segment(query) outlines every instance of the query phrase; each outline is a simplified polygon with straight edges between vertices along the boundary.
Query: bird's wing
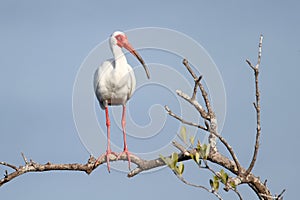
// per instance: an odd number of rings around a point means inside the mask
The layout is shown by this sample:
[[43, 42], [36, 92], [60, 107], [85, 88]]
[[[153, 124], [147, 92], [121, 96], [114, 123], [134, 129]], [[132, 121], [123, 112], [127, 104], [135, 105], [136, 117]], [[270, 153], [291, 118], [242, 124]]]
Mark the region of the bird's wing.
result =
[[113, 59], [109, 59], [109, 60], [104, 61], [97, 69], [94, 74], [94, 91], [99, 102], [101, 106], [101, 108], [105, 109], [104, 108], [104, 104], [102, 103], [104, 103], [100, 92], [98, 92], [99, 90], [101, 78], [109, 65], [112, 65]]
[[129, 66], [128, 68], [128, 72], [130, 77], [129, 85], [130, 84], [129, 86], [130, 90], [128, 95], [128, 99], [132, 96], [135, 90], [136, 86], [136, 80], [133, 69]]
[[97, 69], [94, 74], [94, 91], [96, 91], [98, 89], [99, 85], [99, 84], [101, 77], [105, 71], [108, 65], [112, 65], [113, 59], [109, 59], [105, 61], [104, 61]]

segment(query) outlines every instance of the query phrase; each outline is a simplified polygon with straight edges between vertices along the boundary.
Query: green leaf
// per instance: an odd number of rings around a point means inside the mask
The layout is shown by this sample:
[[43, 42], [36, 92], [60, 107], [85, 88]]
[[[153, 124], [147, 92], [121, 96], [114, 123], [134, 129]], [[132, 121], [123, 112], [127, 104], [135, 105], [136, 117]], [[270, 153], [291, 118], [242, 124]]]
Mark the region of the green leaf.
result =
[[221, 176], [222, 175], [225, 173], [224, 169], [221, 169], [220, 172]]
[[180, 132], [180, 136], [184, 143], [187, 143], [187, 139], [186, 128], [185, 126], [182, 126]]
[[173, 154], [172, 152], [171, 161], [171, 167], [170, 168], [174, 170], [178, 161], [178, 154], [174, 152]]
[[200, 152], [201, 158], [206, 159], [205, 155], [207, 147], [207, 145], [205, 144], [203, 144], [200, 149]]
[[199, 151], [201, 150], [201, 143], [199, 139], [198, 138], [197, 145], [196, 149]]
[[191, 145], [194, 146], [194, 144], [195, 136], [193, 136], [189, 138]]
[[234, 181], [232, 181], [229, 183], [232, 188], [235, 189], [236, 189], [236, 185], [235, 185]]
[[174, 154], [173, 152], [171, 158], [174, 163], [177, 163], [178, 161], [178, 155], [175, 151]]
[[215, 176], [213, 177], [214, 181], [219, 181], [219, 180], [218, 176]]
[[226, 184], [228, 180], [228, 178], [229, 178], [227, 173], [226, 173], [222, 168], [220, 172], [221, 178], [221, 182], [224, 184]]
[[209, 144], [206, 146], [204, 158], [207, 159], [208, 156], [210, 152], [210, 144]]
[[197, 163], [198, 165], [200, 162], [200, 155], [197, 151], [195, 154], [195, 160]]
[[204, 145], [200, 146], [199, 150], [201, 158], [206, 159], [207, 159], [208, 156], [210, 152], [210, 145], [208, 144], [209, 145], [206, 144], [202, 144]]
[[192, 154], [190, 154], [191, 159], [192, 159], [196, 161], [195, 158], [196, 157]]
[[172, 158], [162, 156], [161, 154], [160, 157], [164, 162], [167, 166], [173, 170], [174, 170], [175, 166], [173, 163], [174, 163]]
[[219, 187], [219, 181], [218, 177], [214, 176], [214, 180], [210, 179], [210, 185], [213, 190], [218, 191]]
[[179, 175], [181, 176], [183, 174], [184, 168], [184, 164], [181, 162], [180, 162], [176, 169], [177, 169]]
[[213, 185], [215, 186], [213, 187], [215, 191], [218, 191], [219, 187], [219, 181], [214, 181]]

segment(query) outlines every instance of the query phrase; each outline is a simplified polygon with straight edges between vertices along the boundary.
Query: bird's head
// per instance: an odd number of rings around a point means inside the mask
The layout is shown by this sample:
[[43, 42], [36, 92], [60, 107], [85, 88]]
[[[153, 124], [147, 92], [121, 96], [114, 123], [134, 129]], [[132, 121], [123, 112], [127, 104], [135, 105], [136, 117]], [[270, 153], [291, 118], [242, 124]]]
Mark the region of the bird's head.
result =
[[111, 45], [118, 46], [121, 48], [125, 47], [123, 46], [127, 44], [128, 44], [128, 40], [127, 37], [124, 32], [118, 31], [116, 31], [111, 35], [110, 40]]
[[145, 64], [144, 60], [142, 58], [135, 50], [128, 41], [128, 39], [124, 32], [118, 31], [116, 31], [111, 35], [110, 40], [111, 47], [116, 46], [117, 46], [121, 48], [125, 47], [124, 48], [126, 49], [138, 59], [143, 66], [144, 68], [148, 79], [150, 78], [150, 74], [148, 69], [146, 65]]

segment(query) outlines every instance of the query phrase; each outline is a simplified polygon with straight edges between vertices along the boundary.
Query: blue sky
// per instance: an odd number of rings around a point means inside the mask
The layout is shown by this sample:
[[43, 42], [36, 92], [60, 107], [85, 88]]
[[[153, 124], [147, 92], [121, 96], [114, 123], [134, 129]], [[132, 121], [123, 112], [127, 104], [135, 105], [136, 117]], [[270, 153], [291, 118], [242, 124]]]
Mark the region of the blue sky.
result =
[[[299, 178], [297, 171], [299, 163], [295, 156], [298, 139], [297, 127], [299, 108], [299, 86], [297, 82], [299, 70], [298, 61], [300, 56], [299, 37], [300, 33], [299, 22], [299, 2], [295, 1], [250, 1], [246, 2], [226, 1], [187, 1], [113, 1], [109, 2], [91, 1], [12, 1], [0, 2], [0, 20], [1, 24], [0, 43], [0, 87], [1, 91], [0, 116], [0, 160], [18, 165], [23, 164], [20, 152], [24, 152], [27, 157], [41, 163], [50, 161], [55, 163], [84, 162], [88, 159], [89, 153], [81, 141], [74, 124], [72, 108], [72, 92], [77, 73], [83, 61], [92, 49], [108, 38], [113, 31], [147, 27], [159, 27], [171, 29], [184, 33], [202, 45], [212, 58], [219, 70], [224, 83], [227, 99], [227, 110], [225, 124], [222, 133], [235, 149], [242, 164], [247, 166], [252, 155], [255, 129], [255, 115], [252, 103], [254, 96], [252, 72], [245, 62], [246, 57], [255, 63], [257, 56], [257, 46], [260, 33], [264, 35], [260, 82], [262, 96], [262, 128], [261, 147], [254, 173], [264, 179], [268, 179], [269, 187], [273, 193], [279, 193], [283, 188], [287, 188], [286, 199], [292, 199], [298, 196], [296, 185]], [[143, 174], [131, 179], [126, 178], [126, 173], [115, 171], [109, 174], [103, 165], [87, 177], [84, 173], [64, 172], [50, 172], [39, 174], [26, 174], [1, 187], [0, 192], [3, 199], [42, 199], [123, 198], [128, 199], [137, 196], [147, 200], [159, 197], [182, 198], [215, 198], [204, 191], [186, 186], [177, 180], [170, 170], [164, 169], [151, 173]], [[180, 59], [168, 60], [157, 52], [146, 55], [147, 51], [141, 53], [146, 62], [155, 62], [161, 58], [163, 64], [167, 63], [178, 71], [182, 68]], [[187, 163], [186, 177], [195, 183], [208, 184], [208, 178], [205, 171], [198, 171], [196, 167]], [[177, 131], [179, 124], [169, 118], [165, 128], [166, 137], [155, 137], [164, 139]], [[140, 119], [142, 124], [148, 121], [142, 112], [143, 106], [138, 106], [135, 117]], [[245, 193], [245, 199], [253, 199], [254, 194], [243, 185], [240, 190]], [[121, 131], [113, 131], [115, 143], [122, 143]], [[101, 121], [104, 115], [101, 110], [97, 110], [101, 127], [106, 128]], [[129, 138], [129, 146], [135, 146], [134, 138]], [[223, 194], [225, 199], [231, 199], [233, 194]], [[153, 104], [159, 104], [159, 98], [153, 98]], [[158, 145], [150, 141], [144, 140], [145, 144]], [[137, 64], [136, 60], [128, 58], [133, 64]], [[137, 102], [140, 96], [136, 94], [136, 99], [131, 101]], [[148, 100], [146, 108], [152, 106]], [[183, 72], [184, 76], [189, 79], [188, 74]], [[138, 148], [142, 148], [142, 144], [138, 143]], [[1, 166], [0, 170], [4, 172], [5, 168]], [[106, 59], [99, 55], [99, 60]], [[135, 107], [130, 104], [133, 112]], [[170, 104], [175, 109], [176, 104]]]

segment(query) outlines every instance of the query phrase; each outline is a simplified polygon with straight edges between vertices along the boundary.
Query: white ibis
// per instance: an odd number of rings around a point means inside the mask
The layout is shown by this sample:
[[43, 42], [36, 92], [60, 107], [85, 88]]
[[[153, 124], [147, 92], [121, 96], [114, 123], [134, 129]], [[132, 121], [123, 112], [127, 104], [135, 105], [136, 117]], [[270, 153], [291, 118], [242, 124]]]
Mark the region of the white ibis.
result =
[[[150, 77], [148, 69], [140, 55], [133, 48], [128, 41], [127, 37], [123, 32], [117, 31], [111, 35], [110, 40], [110, 44], [111, 50], [113, 54], [114, 59], [109, 59], [103, 62], [96, 71], [94, 77], [94, 88], [96, 96], [102, 109], [105, 109], [106, 118], [107, 134], [107, 149], [105, 155], [101, 156], [97, 159], [96, 163], [106, 155], [107, 168], [110, 173], [110, 168], [109, 159], [111, 154], [115, 155], [118, 159], [121, 155], [125, 154], [127, 155], [129, 170], [130, 168], [130, 153], [127, 148], [125, 126], [126, 122], [125, 118], [126, 112], [126, 103], [130, 98], [133, 94], [136, 85], [136, 81], [134, 73], [132, 68], [127, 62], [126, 58], [122, 50], [123, 47], [136, 57], [142, 64], [146, 72], [148, 79]], [[111, 151], [110, 142], [110, 123], [108, 107], [112, 105], [123, 105], [122, 120], [121, 122], [123, 131], [124, 148], [123, 152], [118, 155], [117, 153]]]

